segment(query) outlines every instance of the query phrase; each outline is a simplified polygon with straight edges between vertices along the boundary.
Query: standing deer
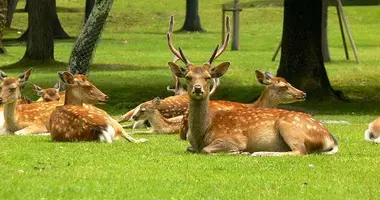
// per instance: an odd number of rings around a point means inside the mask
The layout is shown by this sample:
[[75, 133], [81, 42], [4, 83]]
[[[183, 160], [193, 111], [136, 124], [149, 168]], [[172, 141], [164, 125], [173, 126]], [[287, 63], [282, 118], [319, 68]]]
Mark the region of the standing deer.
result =
[[[214, 105], [209, 104], [210, 80], [213, 78], [219, 78], [225, 74], [230, 66], [230, 62], [224, 62], [213, 68], [211, 64], [214, 59], [215, 52], [210, 60], [201, 66], [193, 65], [184, 55], [180, 48], [180, 53], [186, 64], [186, 69], [182, 68], [172, 61], [168, 63], [173, 73], [179, 78], [186, 78], [189, 98], [190, 98], [188, 123], [189, 127], [187, 134], [190, 144], [188, 151], [195, 152], [211, 153], [220, 152], [249, 152], [253, 156], [305, 155], [311, 153], [317, 153], [334, 154], [338, 152], [338, 146], [336, 140], [322, 124], [315, 120], [309, 114], [278, 109], [262, 108], [257, 109], [243, 108], [239, 108], [231, 110], [221, 110], [215, 109]], [[176, 50], [172, 51], [176, 56]]]
[[49, 125], [50, 133], [53, 141], [98, 141], [110, 143], [118, 136], [120, 135], [131, 142], [145, 142], [147, 139], [135, 139], [126, 133], [119, 123], [110, 116], [104, 111], [91, 105], [85, 105], [87, 104], [102, 103], [108, 101], [108, 96], [99, 90], [96, 86], [91, 83], [85, 75], [73, 75], [69, 72], [63, 72], [58, 74], [61, 79], [66, 85], [66, 92], [64, 104], [65, 105], [56, 107], [50, 116]]
[[376, 143], [380, 143], [380, 117], [379, 117], [376, 119], [368, 125], [368, 129], [365, 131], [364, 135], [364, 139], [367, 141]]
[[0, 125], [4, 123], [4, 127], [6, 133], [12, 133], [18, 135], [32, 134], [45, 133], [47, 132], [48, 121], [51, 113], [57, 105], [63, 105], [59, 102], [37, 102], [29, 104], [22, 104], [18, 105], [17, 101], [21, 95], [20, 88], [25, 84], [29, 77], [32, 71], [32, 67], [16, 78], [14, 77], [9, 77], [3, 72], [0, 73], [0, 79], [3, 81], [1, 85], [1, 100], [4, 106], [4, 121], [0, 123]]
[[64, 102], [65, 97], [65, 93], [64, 91], [62, 92], [59, 91], [59, 86], [58, 84], [58, 88], [48, 88], [44, 89], [37, 85], [33, 84], [33, 89], [37, 94], [37, 95], [41, 97], [35, 102], [44, 102], [55, 101], [59, 101]]

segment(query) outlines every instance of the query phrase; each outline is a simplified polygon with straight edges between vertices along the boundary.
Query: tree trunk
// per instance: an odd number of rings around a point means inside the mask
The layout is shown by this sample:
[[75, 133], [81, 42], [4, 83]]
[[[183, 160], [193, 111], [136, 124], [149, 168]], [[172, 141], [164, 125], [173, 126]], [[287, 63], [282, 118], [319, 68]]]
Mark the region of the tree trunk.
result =
[[54, 48], [53, 25], [53, 16], [56, 12], [56, 7], [55, 0], [29, 0], [28, 15], [29, 20], [28, 21], [29, 27], [27, 45], [26, 51], [22, 61], [27, 60], [54, 60]]
[[346, 99], [341, 91], [336, 91], [331, 87], [323, 61], [321, 36], [322, 0], [314, 0], [310, 1], [298, 0], [284, 0], [284, 16], [282, 40], [282, 45], [280, 65], [277, 72], [277, 75], [286, 79], [294, 86], [307, 92], [308, 98], [317, 99], [334, 96], [340, 99]]
[[328, 0], [322, 0], [322, 38], [322, 49], [323, 59], [325, 62], [329, 62], [331, 61], [328, 44], [328, 35], [327, 31], [328, 23]]
[[25, 3], [24, 12], [28, 12], [29, 2], [31, 0], [25, 0]]
[[0, 0], [0, 54], [2, 54], [6, 53], [5, 47], [3, 45], [2, 41], [3, 37], [3, 33], [5, 26], [6, 22], [7, 10], [7, 0]]
[[6, 28], [10, 28], [11, 26], [12, 21], [13, 19], [13, 15], [15, 11], [16, 7], [18, 3], [18, 0], [8, 0], [8, 10], [7, 17]]
[[[56, 0], [52, 0], [50, 1], [54, 1], [54, 9], [55, 11], [53, 15], [51, 15], [51, 16], [53, 23], [53, 28], [54, 38], [59, 39], [71, 38], [70, 37], [64, 30], [63, 27], [62, 27], [57, 14], [56, 7]], [[18, 39], [19, 40], [24, 41], [28, 40], [28, 36], [29, 32], [30, 24], [28, 24], [28, 28], [27, 29]], [[28, 0], [28, 2], [30, 1], [34, 1], [32, 0]]]
[[112, 6], [113, 0], [97, 0], [90, 14], [88, 19], [81, 32], [77, 40], [74, 45], [69, 61], [69, 71], [74, 74], [84, 74], [88, 75], [90, 68], [90, 63], [94, 53], [97, 44], [99, 40], [107, 18], [110, 10]]
[[85, 11], [84, 25], [86, 23], [91, 12], [95, 4], [95, 0], [86, 0]]
[[186, 0], [186, 16], [185, 21], [183, 27], [179, 30], [182, 31], [197, 32], [201, 32], [206, 31], [202, 28], [199, 13], [199, 5], [198, 0]]

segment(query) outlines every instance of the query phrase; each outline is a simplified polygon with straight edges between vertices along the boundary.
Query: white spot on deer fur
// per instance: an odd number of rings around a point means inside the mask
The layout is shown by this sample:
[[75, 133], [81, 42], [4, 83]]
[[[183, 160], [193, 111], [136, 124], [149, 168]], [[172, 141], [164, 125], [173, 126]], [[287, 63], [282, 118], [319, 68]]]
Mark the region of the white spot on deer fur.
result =
[[297, 115], [295, 118], [294, 116], [294, 120], [299, 121], [300, 121], [300, 119]]
[[312, 127], [313, 126], [307, 125], [306, 124], [306, 128], [310, 130]]

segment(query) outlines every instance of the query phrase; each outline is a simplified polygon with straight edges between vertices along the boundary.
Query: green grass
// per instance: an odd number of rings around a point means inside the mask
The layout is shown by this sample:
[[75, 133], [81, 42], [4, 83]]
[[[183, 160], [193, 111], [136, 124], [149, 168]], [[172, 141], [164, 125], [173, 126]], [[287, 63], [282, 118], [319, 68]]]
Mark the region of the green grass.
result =
[[[0, 199], [237, 199], [376, 199], [379, 195], [378, 188], [380, 177], [377, 171], [380, 161], [380, 146], [363, 142], [363, 135], [368, 123], [378, 116], [380, 99], [378, 78], [380, 57], [380, 29], [378, 25], [380, 14], [378, 7], [346, 7], [345, 11], [359, 52], [361, 64], [345, 60], [335, 9], [329, 9], [329, 34], [330, 50], [333, 61], [326, 64], [329, 77], [334, 88], [341, 90], [353, 100], [344, 103], [336, 101], [307, 102], [290, 105], [286, 108], [298, 109], [313, 113], [317, 119], [346, 120], [351, 124], [325, 124], [339, 140], [340, 150], [338, 155], [330, 156], [312, 155], [304, 157], [254, 158], [243, 156], [218, 155], [214, 156], [196, 155], [184, 152], [188, 142], [180, 141], [177, 135], [155, 136], [143, 135], [138, 137], [148, 138], [150, 142], [143, 144], [131, 144], [122, 140], [112, 144], [88, 143], [52, 143], [48, 137], [26, 137], [3, 136], [0, 140]], [[115, 0], [107, 25], [95, 54], [90, 79], [111, 98], [108, 104], [100, 106], [116, 117], [142, 102], [158, 96], [163, 97], [170, 95], [164, 88], [172, 83], [171, 76], [166, 63], [172, 59], [165, 40], [169, 16], [175, 15], [176, 29], [180, 28], [184, 20], [185, 1], [166, 0], [162, 1], [129, 1]], [[282, 8], [276, 7], [245, 8], [241, 14], [241, 50], [236, 52], [228, 51], [215, 62], [231, 61], [232, 65], [222, 82], [214, 98], [248, 102], [258, 96], [263, 88], [254, 78], [254, 69], [276, 73], [278, 62], [269, 61], [281, 37], [282, 23]], [[220, 42], [221, 4], [229, 1], [200, 1], [202, 25], [208, 32], [204, 34], [174, 34], [174, 43], [182, 48], [192, 62], [201, 64], [209, 58], [216, 44]], [[0, 64], [3, 70], [11, 75], [17, 75], [30, 66], [35, 67], [25, 93], [35, 99], [30, 88], [31, 82], [48, 88], [58, 80], [56, 72], [67, 68], [67, 63], [74, 40], [60, 40], [55, 43], [55, 59], [63, 63], [57, 64], [9, 65], [18, 61], [23, 55], [25, 48], [23, 43], [6, 43], [9, 55], [0, 55]], [[64, 28], [72, 36], [79, 34], [83, 13], [84, 1], [72, 0], [60, 0], [56, 3], [60, 8], [59, 16]], [[16, 13], [12, 29], [6, 31], [5, 38], [14, 38], [26, 28], [27, 18], [26, 13]], [[18, 7], [23, 8], [23, 0]]]

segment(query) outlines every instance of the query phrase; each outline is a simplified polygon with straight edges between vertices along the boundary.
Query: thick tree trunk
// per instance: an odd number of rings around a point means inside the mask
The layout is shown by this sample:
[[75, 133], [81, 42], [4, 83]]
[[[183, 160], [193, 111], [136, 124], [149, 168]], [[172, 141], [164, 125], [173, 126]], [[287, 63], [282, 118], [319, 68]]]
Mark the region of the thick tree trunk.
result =
[[[54, 1], [54, 9], [55, 11], [53, 15], [51, 15], [51, 16], [53, 23], [53, 28], [54, 38], [59, 39], [71, 38], [70, 37], [64, 30], [63, 27], [62, 27], [57, 14], [56, 7], [56, 0], [52, 0], [50, 1]], [[18, 40], [25, 41], [28, 39], [29, 30], [30, 26], [30, 24], [28, 24], [28, 28], [27, 29], [18, 39]], [[32, 0], [28, 0], [28, 2], [30, 1], [34, 1]]]
[[322, 0], [314, 0], [310, 1], [298, 0], [285, 0], [284, 5], [284, 19], [283, 26], [282, 45], [280, 65], [277, 72], [277, 75], [286, 79], [294, 86], [307, 92], [309, 98], [321, 98], [335, 96], [341, 99], [346, 99], [345, 98], [342, 92], [333, 90], [329, 81], [323, 60], [321, 38]]
[[7, 0], [0, 0], [0, 54], [2, 54], [6, 53], [5, 47], [4, 47], [2, 42], [3, 36], [4, 33], [3, 33], [5, 26], [6, 22], [7, 10]]
[[13, 19], [13, 15], [17, 5], [18, 1], [19, 0], [8, 0], [8, 10], [7, 17], [6, 28], [10, 28], [11, 26], [12, 21]]
[[81, 32], [77, 40], [74, 45], [69, 61], [69, 71], [74, 74], [84, 74], [88, 75], [90, 68], [90, 63], [92, 58], [95, 51], [96, 46], [99, 40], [107, 18], [113, 3], [113, 0], [97, 0], [90, 14], [88, 19]]
[[28, 2], [31, 0], [25, 0], [25, 4], [24, 11], [27, 12], [28, 12], [28, 8], [30, 3]]
[[55, 0], [29, 0], [28, 15], [29, 20], [28, 21], [29, 27], [27, 44], [27, 48], [24, 56], [21, 60], [54, 60], [54, 48], [53, 25], [53, 16], [56, 12], [56, 7]]
[[179, 30], [182, 31], [197, 32], [201, 32], [206, 31], [202, 28], [199, 13], [199, 5], [198, 0], [186, 0], [186, 16], [185, 21], [183, 27]]
[[84, 25], [86, 23], [89, 16], [95, 4], [95, 0], [86, 0], [85, 11]]

